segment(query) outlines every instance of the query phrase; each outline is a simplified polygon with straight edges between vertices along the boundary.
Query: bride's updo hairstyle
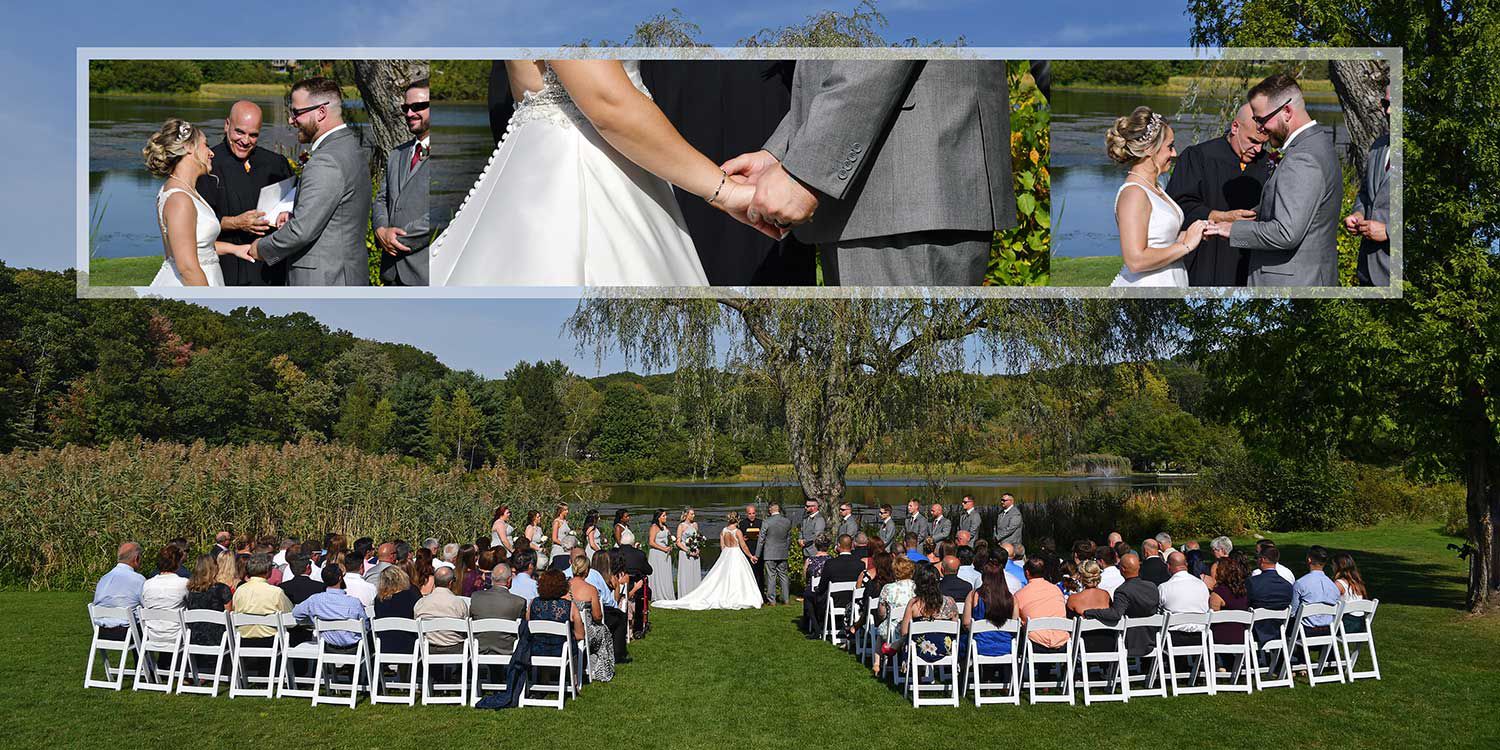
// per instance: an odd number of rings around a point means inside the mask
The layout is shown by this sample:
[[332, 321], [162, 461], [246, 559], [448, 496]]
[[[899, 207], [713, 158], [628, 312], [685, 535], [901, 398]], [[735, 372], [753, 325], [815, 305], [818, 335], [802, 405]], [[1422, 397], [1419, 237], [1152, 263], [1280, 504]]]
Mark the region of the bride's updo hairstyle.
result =
[[726, 526], [737, 526], [739, 518], [739, 515], [737, 511], [729, 511], [726, 517]]
[[192, 151], [200, 134], [199, 129], [187, 121], [177, 118], [169, 118], [160, 129], [149, 137], [145, 146], [142, 150], [145, 166], [152, 175], [164, 178], [170, 176], [178, 162]]
[[1106, 151], [1110, 159], [1117, 163], [1130, 164], [1148, 156], [1160, 148], [1164, 141], [1167, 125], [1166, 119], [1146, 106], [1139, 106], [1129, 115], [1117, 118], [1106, 133]]

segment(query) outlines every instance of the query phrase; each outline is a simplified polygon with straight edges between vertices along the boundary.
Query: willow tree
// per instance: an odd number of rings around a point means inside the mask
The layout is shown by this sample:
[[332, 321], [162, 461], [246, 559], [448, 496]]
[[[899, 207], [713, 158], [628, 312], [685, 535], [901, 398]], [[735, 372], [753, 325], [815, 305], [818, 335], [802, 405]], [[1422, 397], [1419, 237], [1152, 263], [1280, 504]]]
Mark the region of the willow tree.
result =
[[[1080, 381], [1123, 359], [1157, 355], [1171, 342], [1170, 305], [1086, 300], [859, 299], [849, 300], [723, 299], [719, 300], [613, 299], [584, 299], [565, 326], [583, 352], [591, 349], [599, 359], [617, 350], [629, 364], [656, 371], [674, 370], [686, 402], [709, 405], [721, 396], [724, 378], [773, 387], [781, 402], [792, 468], [805, 496], [832, 508], [845, 497], [847, 469], [875, 439], [896, 430], [948, 429], [951, 421], [924, 419], [923, 400], [935, 403], [962, 389], [963, 373], [981, 366], [1008, 373], [1063, 372]], [[712, 430], [713, 420], [698, 420], [697, 429]]]

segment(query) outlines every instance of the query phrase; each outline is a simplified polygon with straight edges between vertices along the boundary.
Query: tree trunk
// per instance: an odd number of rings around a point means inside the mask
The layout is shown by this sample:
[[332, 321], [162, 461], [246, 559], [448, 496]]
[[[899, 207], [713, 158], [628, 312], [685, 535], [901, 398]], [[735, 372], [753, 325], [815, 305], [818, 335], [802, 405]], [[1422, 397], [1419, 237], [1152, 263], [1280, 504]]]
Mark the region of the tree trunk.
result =
[[368, 118], [373, 150], [371, 157], [371, 176], [378, 180], [382, 176], [389, 151], [411, 138], [399, 106], [404, 102], [405, 87], [411, 82], [429, 76], [429, 63], [424, 60], [357, 60], [353, 62], [355, 74], [355, 83], [361, 95]]
[[1491, 578], [1496, 542], [1496, 528], [1493, 507], [1500, 494], [1495, 485], [1500, 479], [1492, 465], [1500, 456], [1495, 455], [1492, 426], [1485, 414], [1482, 402], [1475, 404], [1472, 398], [1469, 407], [1472, 424], [1470, 433], [1474, 442], [1469, 452], [1466, 482], [1466, 499], [1469, 539], [1475, 547], [1470, 562], [1467, 598], [1467, 609], [1474, 614], [1483, 614], [1487, 609], [1491, 593]]
[[1385, 63], [1373, 60], [1335, 60], [1329, 62], [1330, 76], [1345, 115], [1345, 122], [1350, 135], [1350, 152], [1348, 161], [1354, 167], [1356, 176], [1364, 173], [1364, 163], [1371, 143], [1390, 128], [1380, 104], [1389, 75]]

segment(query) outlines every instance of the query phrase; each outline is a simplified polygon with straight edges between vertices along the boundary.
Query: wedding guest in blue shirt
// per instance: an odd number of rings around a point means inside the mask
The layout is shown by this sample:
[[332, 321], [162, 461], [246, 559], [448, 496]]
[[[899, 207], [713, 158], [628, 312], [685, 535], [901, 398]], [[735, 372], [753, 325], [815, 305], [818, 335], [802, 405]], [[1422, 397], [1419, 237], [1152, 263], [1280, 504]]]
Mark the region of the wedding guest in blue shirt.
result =
[[[293, 608], [292, 613], [298, 621], [327, 620], [355, 620], [363, 622], [367, 619], [363, 604], [344, 590], [344, 572], [338, 564], [330, 562], [323, 567], [321, 577], [326, 587], [324, 591], [311, 596]], [[327, 645], [344, 649], [354, 648], [360, 640], [363, 634], [345, 631], [324, 631], [320, 635]]]
[[[92, 602], [95, 606], [117, 608], [133, 611], [140, 606], [145, 578], [138, 572], [141, 562], [141, 546], [135, 542], [127, 540], [117, 548], [117, 565], [103, 576], [97, 584]], [[113, 640], [124, 640], [129, 621], [117, 618], [99, 618], [93, 622], [99, 627], [100, 637]]]
[[[1329, 556], [1326, 549], [1316, 544], [1308, 548], [1307, 559], [1309, 572], [1297, 580], [1293, 586], [1293, 607], [1299, 614], [1306, 604], [1320, 604], [1335, 605], [1341, 600], [1341, 593], [1337, 586], [1324, 572]], [[1304, 618], [1304, 630], [1309, 635], [1327, 635], [1333, 618], [1331, 615], [1317, 615]]]

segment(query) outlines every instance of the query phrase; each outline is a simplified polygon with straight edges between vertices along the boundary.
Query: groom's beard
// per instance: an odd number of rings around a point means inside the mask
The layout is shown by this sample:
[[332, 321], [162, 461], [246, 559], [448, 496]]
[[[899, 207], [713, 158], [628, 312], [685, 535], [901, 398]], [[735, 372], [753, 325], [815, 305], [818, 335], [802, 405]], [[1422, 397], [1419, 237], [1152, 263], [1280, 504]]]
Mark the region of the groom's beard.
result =
[[317, 127], [315, 123], [305, 124], [298, 122], [296, 126], [298, 141], [301, 143], [311, 143], [316, 139], [317, 131]]

